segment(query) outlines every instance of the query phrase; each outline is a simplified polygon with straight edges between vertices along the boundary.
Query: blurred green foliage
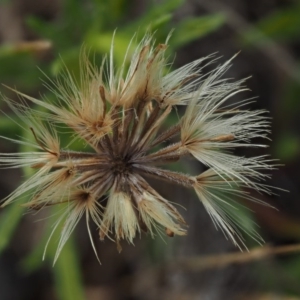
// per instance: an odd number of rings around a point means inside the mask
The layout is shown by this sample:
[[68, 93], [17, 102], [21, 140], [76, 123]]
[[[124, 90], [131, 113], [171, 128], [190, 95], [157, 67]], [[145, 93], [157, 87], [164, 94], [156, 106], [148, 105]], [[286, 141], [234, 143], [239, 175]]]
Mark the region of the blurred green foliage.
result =
[[[272, 52], [272, 46], [269, 42], [271, 41], [280, 44], [292, 45], [299, 42], [300, 30], [300, 3], [297, 1], [288, 6], [271, 12], [257, 22], [249, 29], [244, 32], [242, 36], [242, 45], [247, 48], [257, 46], [264, 46]], [[300, 111], [299, 95], [300, 91], [300, 65], [298, 60], [293, 66], [296, 71], [295, 78], [286, 81], [286, 85], [282, 95], [282, 101], [279, 103], [280, 107], [278, 112], [281, 122], [281, 129], [274, 148], [275, 150], [274, 156], [281, 158], [284, 162], [291, 162], [299, 155], [300, 143], [299, 135], [296, 132], [298, 126], [288, 121], [295, 119], [297, 119]]]
[[244, 33], [243, 38], [247, 46], [248, 45], [253, 45], [266, 42], [266, 37], [278, 41], [287, 42], [299, 37], [300, 31], [300, 4], [295, 1], [295, 4], [283, 9], [275, 11], [271, 13], [256, 23], [254, 27]]
[[[164, 42], [169, 33], [174, 29], [169, 44], [169, 51], [173, 54], [179, 48], [194, 40], [201, 38], [219, 29], [227, 21], [225, 15], [221, 13], [207, 15], [199, 17], [191, 17], [178, 21], [174, 20], [174, 14], [184, 5], [184, 0], [145, 1], [144, 14], [140, 15], [135, 19], [131, 16], [132, 12], [130, 8], [137, 1], [127, 0], [90, 0], [86, 1], [64, 0], [59, 12], [54, 21], [46, 21], [37, 16], [30, 16], [26, 18], [25, 22], [29, 29], [35, 33], [38, 40], [46, 41], [52, 45], [51, 51], [46, 51], [47, 56], [42, 51], [17, 44], [0, 45], [0, 82], [26, 93], [37, 95], [37, 91], [41, 90], [49, 98], [54, 97], [41, 84], [40, 77], [44, 78], [37, 66], [51, 78], [55, 78], [66, 66], [74, 76], [78, 76], [79, 70], [78, 58], [82, 45], [94, 55], [96, 60], [109, 52], [114, 34], [114, 58], [117, 66], [121, 64], [128, 45], [134, 35], [132, 42], [132, 49], [143, 35], [147, 32], [153, 34], [158, 42]], [[300, 4], [296, 2], [289, 7], [275, 11], [261, 19], [242, 35], [242, 45], [247, 49], [260, 45], [268, 44], [269, 39], [283, 43], [292, 43], [300, 34]], [[85, 299], [75, 241], [71, 238], [65, 246], [53, 270], [54, 279], [58, 296], [62, 300]], [[0, 225], [0, 253], [7, 247], [23, 214], [23, 207], [17, 201], [1, 212]], [[289, 129], [289, 124], [282, 122], [282, 133], [276, 141], [274, 157], [281, 157], [284, 162], [292, 161], [299, 153], [300, 141], [298, 135]], [[300, 112], [299, 97], [300, 86], [299, 82], [288, 82], [280, 109], [283, 119], [287, 119], [291, 114], [296, 115]], [[22, 261], [22, 271], [29, 273], [41, 267], [44, 248], [52, 229], [49, 223], [44, 237], [29, 256]], [[27, 134], [13, 121], [13, 115], [1, 115], [0, 122], [0, 136], [14, 137]], [[147, 248], [154, 261], [159, 261], [163, 254], [164, 242], [159, 240], [158, 243], [152, 244]], [[57, 230], [49, 245], [45, 260], [52, 264], [55, 253], [59, 230]], [[292, 263], [287, 264], [283, 267], [299, 278], [299, 258], [295, 258]], [[244, 224], [246, 231], [251, 231], [253, 227], [252, 221]], [[237, 217], [241, 218], [251, 213], [241, 209]], [[5, 103], [0, 102], [0, 108], [8, 114]], [[31, 169], [24, 169], [25, 176], [30, 176]], [[9, 5], [11, 1], [1, 0], [1, 5]], [[6, 95], [13, 97], [11, 91], [5, 90]], [[80, 148], [80, 144], [72, 144], [73, 148]], [[22, 151], [32, 149], [18, 149]]]

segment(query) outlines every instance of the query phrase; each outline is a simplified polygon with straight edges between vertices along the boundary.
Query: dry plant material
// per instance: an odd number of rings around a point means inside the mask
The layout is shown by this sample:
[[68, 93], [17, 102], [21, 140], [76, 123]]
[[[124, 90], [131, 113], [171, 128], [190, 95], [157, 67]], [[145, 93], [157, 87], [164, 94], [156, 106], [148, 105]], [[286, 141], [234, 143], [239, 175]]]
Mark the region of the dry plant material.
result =
[[[108, 60], [104, 59], [101, 67], [93, 66], [84, 50], [80, 60], [80, 80], [76, 81], [67, 69], [57, 81], [47, 85], [56, 98], [55, 104], [46, 99], [40, 100], [16, 91], [22, 101], [6, 100], [21, 121], [24, 129], [31, 131], [35, 141], [6, 139], [22, 145], [30, 145], [35, 151], [22, 153], [0, 154], [1, 167], [13, 168], [32, 167], [37, 172], [3, 200], [2, 208], [25, 195], [31, 194], [31, 199], [25, 206], [37, 210], [54, 205], [62, 205], [61, 213], [53, 229], [64, 223], [55, 260], [81, 217], [85, 217], [89, 236], [96, 253], [89, 224], [92, 220], [98, 227], [101, 241], [106, 237], [115, 241], [121, 251], [120, 240], [124, 239], [131, 243], [143, 231], [154, 236], [156, 232], [170, 236], [186, 234], [186, 223], [175, 207], [158, 193], [146, 180], [149, 176], [193, 189], [216, 225], [238, 246], [243, 245], [241, 230], [259, 240], [259, 235], [245, 227], [237, 209], [232, 206], [236, 197], [259, 201], [243, 191], [244, 187], [269, 193], [269, 188], [262, 183], [266, 176], [260, 171], [272, 168], [269, 160], [263, 156], [248, 158], [234, 155], [231, 150], [237, 147], [264, 147], [264, 145], [251, 143], [252, 138], [267, 138], [269, 125], [263, 111], [249, 111], [243, 108], [251, 100], [246, 100], [236, 104], [228, 104], [229, 98], [248, 89], [243, 86], [245, 79], [235, 82], [223, 79], [223, 75], [230, 66], [231, 60], [217, 67], [208, 74], [202, 74], [203, 67], [216, 61], [210, 56], [199, 59], [169, 73], [165, 72], [169, 65], [165, 57], [168, 42], [155, 46], [152, 36], [146, 35], [138, 45], [132, 56], [128, 70], [126, 66], [131, 46], [126, 53], [122, 66], [116, 71], [113, 58], [113, 43]], [[171, 171], [164, 167], [187, 155], [204, 164], [208, 170], [196, 176]], [[72, 130], [75, 139], [81, 140], [93, 150], [79, 152], [61, 148], [58, 132], [62, 125]], [[185, 114], [173, 126], [166, 128], [166, 120], [177, 106], [185, 106]], [[26, 104], [25, 99], [35, 105], [34, 110]], [[173, 143], [166, 145], [166, 141], [177, 141]]]
[[250, 252], [236, 252], [214, 255], [209, 255], [187, 258], [179, 259], [174, 263], [170, 263], [167, 267], [197, 272], [202, 271], [209, 269], [213, 269], [224, 268], [230, 265], [236, 264], [237, 265], [251, 263], [255, 261], [259, 261], [281, 255], [288, 255], [300, 252], [300, 244], [290, 244], [292, 245], [277, 246], [273, 247], [269, 245], [262, 247], [253, 248]]

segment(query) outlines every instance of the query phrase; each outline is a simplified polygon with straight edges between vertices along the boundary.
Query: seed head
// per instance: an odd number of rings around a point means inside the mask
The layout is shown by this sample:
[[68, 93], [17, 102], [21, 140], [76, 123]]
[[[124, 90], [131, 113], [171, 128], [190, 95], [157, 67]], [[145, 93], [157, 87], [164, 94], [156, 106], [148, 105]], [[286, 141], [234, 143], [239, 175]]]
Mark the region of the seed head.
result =
[[[98, 227], [101, 241], [107, 237], [115, 241], [120, 251], [120, 241], [124, 239], [133, 244], [136, 236], [146, 231], [152, 236], [163, 231], [169, 236], [186, 234], [186, 223], [175, 207], [158, 193], [148, 182], [149, 176], [193, 189], [216, 225], [238, 246], [243, 242], [239, 227], [244, 230], [242, 223], [236, 223], [237, 219], [232, 216], [232, 201], [237, 197], [256, 200], [241, 189], [245, 187], [268, 192], [267, 186], [259, 182], [265, 177], [260, 170], [273, 168], [263, 156], [250, 158], [235, 156], [231, 150], [238, 147], [255, 147], [264, 145], [250, 143], [253, 138], [266, 138], [269, 124], [263, 111], [249, 111], [243, 108], [250, 101], [245, 101], [235, 104], [227, 104], [230, 98], [246, 89], [243, 85], [245, 80], [234, 82], [223, 79], [223, 75], [230, 66], [231, 60], [217, 67], [208, 74], [202, 74], [203, 66], [213, 62], [211, 56], [199, 59], [167, 74], [166, 69], [169, 65], [165, 56], [166, 44], [155, 45], [153, 38], [147, 34], [136, 48], [127, 71], [126, 66], [129, 50], [125, 55], [124, 62], [116, 73], [113, 58], [113, 44], [108, 61], [104, 59], [101, 67], [96, 67], [88, 60], [86, 52], [82, 53], [80, 61], [80, 79], [78, 83], [66, 69], [62, 77], [47, 86], [56, 98], [55, 104], [46, 99], [40, 100], [16, 91], [21, 97], [20, 102], [6, 100], [34, 137], [35, 142], [12, 140], [19, 144], [28, 144], [37, 151], [0, 155], [1, 166], [10, 168], [30, 166], [36, 173], [4, 199], [2, 206], [6, 206], [26, 194], [31, 193], [31, 199], [25, 206], [37, 210], [54, 205], [65, 205], [54, 229], [63, 221], [63, 226], [55, 260], [80, 219], [85, 218], [92, 245], [95, 249], [88, 222], [93, 221]], [[206, 171], [196, 176], [167, 170], [168, 164], [178, 161], [185, 156], [190, 156], [207, 167]], [[61, 148], [58, 132], [62, 125], [71, 129], [75, 137], [89, 146], [92, 150], [79, 152]], [[170, 127], [166, 127], [166, 120], [174, 111], [176, 106], [185, 106], [183, 117]], [[29, 107], [25, 99], [36, 105], [35, 110]], [[248, 232], [252, 237], [259, 237], [253, 232]]]

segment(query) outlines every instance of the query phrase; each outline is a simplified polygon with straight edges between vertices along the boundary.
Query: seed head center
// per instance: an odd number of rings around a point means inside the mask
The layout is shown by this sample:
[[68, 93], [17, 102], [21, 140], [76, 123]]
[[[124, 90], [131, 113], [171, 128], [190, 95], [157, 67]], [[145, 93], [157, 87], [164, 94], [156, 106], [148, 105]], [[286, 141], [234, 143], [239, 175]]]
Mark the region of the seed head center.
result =
[[111, 168], [113, 173], [116, 175], [120, 174], [121, 175], [128, 174], [131, 170], [132, 165], [129, 158], [127, 157], [115, 157], [113, 161], [112, 168]]

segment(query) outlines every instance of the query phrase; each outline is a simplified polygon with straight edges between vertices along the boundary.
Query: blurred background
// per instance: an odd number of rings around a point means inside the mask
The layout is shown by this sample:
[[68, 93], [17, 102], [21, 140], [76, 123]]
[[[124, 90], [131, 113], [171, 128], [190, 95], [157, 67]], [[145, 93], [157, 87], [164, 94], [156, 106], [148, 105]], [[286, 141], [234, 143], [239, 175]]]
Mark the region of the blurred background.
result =
[[[164, 197], [185, 206], [186, 210], [181, 210], [189, 226], [188, 236], [184, 237], [164, 238], [158, 237], [154, 240], [145, 235], [136, 239], [135, 246], [122, 243], [123, 251], [119, 254], [114, 243], [108, 240], [100, 242], [94, 227], [94, 236], [102, 266], [98, 263], [92, 250], [84, 222], [80, 223], [62, 252], [56, 264], [52, 267], [57, 241], [55, 236], [51, 239], [44, 262], [42, 256], [54, 219], [49, 216], [54, 212], [26, 213], [18, 202], [0, 210], [0, 300], [58, 299], [62, 300], [169, 299], [183, 300], [198, 299], [300, 299], [300, 255], [295, 251], [300, 240], [300, 203], [299, 198], [300, 176], [300, 65], [300, 2], [295, 0], [166, 0], [162, 1], [138, 0], [42, 0], [0, 0], [0, 82], [35, 97], [45, 95], [51, 99], [51, 93], [42, 85], [45, 78], [40, 69], [50, 78], [55, 78], [65, 65], [76, 75], [78, 71], [78, 56], [83, 43], [95, 56], [95, 60], [100, 61], [102, 56], [109, 51], [113, 32], [117, 29], [115, 37], [115, 63], [121, 63], [127, 46], [135, 31], [140, 37], [147, 31], [154, 32], [157, 42], [163, 42], [171, 30], [175, 29], [170, 40], [169, 55], [175, 69], [200, 57], [215, 53], [224, 62], [240, 51], [226, 77], [235, 80], [251, 76], [247, 82], [251, 92], [244, 94], [244, 98], [257, 97], [251, 108], [268, 110], [272, 119], [272, 130], [270, 147], [265, 150], [249, 150], [237, 154], [244, 155], [270, 154], [282, 164], [273, 174], [268, 184], [290, 192], [275, 191], [279, 196], [258, 195], [260, 199], [277, 208], [277, 210], [252, 203], [242, 203], [248, 208], [241, 211], [242, 216], [251, 228], [255, 225], [267, 244], [262, 248], [254, 242], [246, 239], [250, 249], [254, 247], [254, 254], [246, 252], [241, 253], [217, 230], [195, 195], [181, 188], [153, 183]], [[0, 170], [0, 195], [3, 199], [29, 175], [30, 170]], [[14, 116], [1, 99], [0, 135], [13, 138], [25, 135], [13, 120]], [[2, 139], [0, 143], [0, 153], [23, 151], [17, 145]], [[194, 172], [202, 167], [187, 160], [185, 165]], [[17, 98], [11, 91], [1, 86], [1, 93], [11, 98]]]

